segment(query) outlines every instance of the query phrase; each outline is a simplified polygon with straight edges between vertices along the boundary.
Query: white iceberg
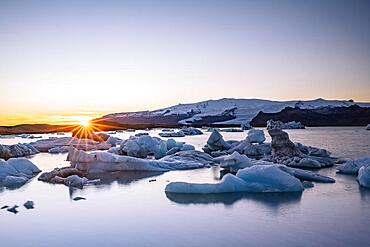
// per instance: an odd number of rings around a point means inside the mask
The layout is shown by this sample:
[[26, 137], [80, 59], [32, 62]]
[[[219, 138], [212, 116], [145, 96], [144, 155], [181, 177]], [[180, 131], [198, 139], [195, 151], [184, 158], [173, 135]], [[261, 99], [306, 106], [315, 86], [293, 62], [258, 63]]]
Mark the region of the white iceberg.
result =
[[173, 182], [168, 184], [165, 189], [166, 192], [175, 193], [202, 194], [222, 193], [243, 192], [299, 192], [303, 191], [303, 186], [299, 179], [283, 171], [276, 165], [254, 165], [256, 166], [249, 167], [239, 170], [236, 176], [230, 174], [226, 174], [219, 183], [213, 184], [206, 183], [204, 184], [189, 183], [183, 182]]
[[370, 188], [370, 166], [364, 167], [366, 166], [362, 166], [359, 170], [357, 179], [360, 185], [367, 188]]
[[136, 137], [135, 136], [129, 137], [131, 138], [122, 142], [119, 147], [110, 149], [109, 152], [121, 155], [126, 155], [139, 158], [146, 158], [150, 155], [154, 156], [157, 160], [167, 155], [173, 154], [180, 151], [191, 150], [196, 149], [192, 145], [181, 142], [177, 142], [173, 139], [163, 140], [156, 137], [152, 137], [148, 135]]
[[369, 123], [366, 127], [366, 130], [370, 130], [370, 125]]
[[166, 161], [166, 157], [162, 159], [157, 160], [149, 159], [143, 159], [134, 157], [117, 155], [112, 153], [106, 152], [96, 152], [88, 153], [84, 151], [71, 148], [67, 158], [67, 160], [71, 161], [73, 167], [74, 167], [81, 171], [85, 171], [89, 173], [109, 172], [120, 171], [165, 171], [176, 170], [193, 169], [197, 168], [206, 167], [206, 165], [201, 163], [184, 161]]

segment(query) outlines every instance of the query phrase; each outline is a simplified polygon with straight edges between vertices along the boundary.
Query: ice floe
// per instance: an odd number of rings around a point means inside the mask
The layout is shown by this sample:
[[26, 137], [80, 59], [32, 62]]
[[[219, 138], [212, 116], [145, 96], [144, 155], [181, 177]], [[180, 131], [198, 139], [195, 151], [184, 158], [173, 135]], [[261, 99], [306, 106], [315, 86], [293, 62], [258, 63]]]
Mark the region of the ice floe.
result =
[[250, 143], [256, 143], [260, 144], [264, 142], [266, 139], [263, 130], [255, 129], [251, 129], [250, 131], [249, 129], [246, 140]]
[[360, 168], [364, 166], [365, 167], [370, 167], [370, 157], [367, 157], [363, 158], [355, 160], [350, 160], [336, 167], [338, 173], [340, 173], [356, 175], [358, 174]]
[[78, 150], [72, 147], [71, 147], [67, 157], [67, 160], [71, 162], [71, 167], [57, 168], [49, 172], [42, 173], [39, 177], [39, 180], [54, 183], [61, 183], [68, 186], [79, 187], [91, 182], [83, 178], [93, 174], [103, 174], [107, 173], [128, 171], [159, 172], [164, 172], [172, 170], [181, 170], [208, 167], [212, 164], [212, 157], [204, 153], [193, 150], [182, 151], [172, 155], [169, 155], [159, 160], [151, 159], [146, 159], [119, 155], [107, 152], [96, 152], [88, 153], [82, 150]]
[[149, 156], [154, 156], [157, 160], [167, 155], [173, 154], [180, 151], [191, 150], [195, 150], [194, 146], [187, 144], [183, 142], [177, 142], [173, 139], [163, 140], [157, 137], [152, 137], [147, 135], [136, 137], [132, 136], [127, 140], [122, 141], [119, 147], [109, 149], [109, 152], [121, 155], [125, 155], [140, 158], [146, 158]]
[[370, 188], [370, 166], [363, 166], [359, 169], [357, 179], [360, 185], [367, 188]]
[[300, 180], [289, 174], [283, 171], [276, 165], [254, 165], [256, 166], [249, 167], [239, 170], [235, 176], [231, 174], [226, 174], [219, 183], [211, 184], [207, 183], [201, 184], [181, 182], [173, 182], [168, 184], [165, 189], [166, 192], [175, 193], [205, 194], [220, 193], [245, 192], [296, 192], [303, 191], [303, 186]]
[[[65, 151], [69, 146], [72, 146], [78, 149], [87, 150], [108, 150], [108, 149], [113, 146], [109, 143], [105, 141], [104, 142], [100, 142], [88, 139], [80, 139], [73, 137], [50, 137], [52, 138], [39, 140], [38, 141], [30, 143], [34, 148], [41, 152], [49, 152], [50, 149], [54, 149], [50, 152], [55, 153], [59, 150], [61, 151]], [[55, 149], [58, 148], [60, 149]]]
[[22, 157], [32, 155], [38, 153], [39, 151], [31, 145], [26, 143], [24, 144], [4, 145], [0, 145], [0, 158], [5, 159], [7, 159], [17, 157]]
[[12, 158], [6, 161], [0, 158], [0, 185], [9, 188], [16, 188], [21, 186], [26, 183], [29, 179], [33, 177], [40, 172], [41, 172], [36, 165], [35, 165], [30, 161], [24, 158]]
[[285, 123], [284, 123], [280, 121], [268, 120], [267, 123], [267, 128], [268, 130], [273, 129], [304, 129], [305, 127], [304, 125], [299, 122], [293, 121]]

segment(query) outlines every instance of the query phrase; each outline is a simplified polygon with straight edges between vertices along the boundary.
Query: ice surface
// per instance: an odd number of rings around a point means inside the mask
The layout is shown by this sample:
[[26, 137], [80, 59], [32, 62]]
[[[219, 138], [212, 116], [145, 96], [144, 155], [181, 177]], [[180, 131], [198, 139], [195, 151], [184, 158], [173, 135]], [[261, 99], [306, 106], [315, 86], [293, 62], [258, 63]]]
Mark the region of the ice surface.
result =
[[295, 177], [281, 170], [278, 165], [254, 165], [256, 166], [249, 167], [239, 170], [236, 176], [230, 174], [226, 174], [219, 183], [213, 184], [207, 184], [209, 183], [202, 184], [179, 182], [173, 182], [168, 184], [165, 189], [166, 192], [177, 193], [202, 194], [222, 193], [241, 192], [296, 192], [303, 191], [302, 183]]
[[359, 170], [362, 166], [369, 167], [370, 165], [370, 157], [367, 157], [359, 159], [355, 160], [352, 160], [348, 161], [343, 164], [342, 164], [337, 167], [337, 171], [340, 173], [357, 175]]
[[357, 179], [360, 185], [367, 188], [370, 188], [370, 166], [362, 166], [359, 170]]

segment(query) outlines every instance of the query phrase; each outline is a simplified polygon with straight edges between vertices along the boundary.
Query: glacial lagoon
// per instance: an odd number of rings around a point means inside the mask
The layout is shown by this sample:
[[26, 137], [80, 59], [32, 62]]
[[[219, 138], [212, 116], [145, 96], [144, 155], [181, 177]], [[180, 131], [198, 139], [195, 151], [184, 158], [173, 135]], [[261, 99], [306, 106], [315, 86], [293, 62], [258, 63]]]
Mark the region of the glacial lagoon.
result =
[[[0, 191], [0, 206], [16, 204], [20, 206], [16, 215], [4, 210], [0, 210], [0, 230], [1, 246], [278, 246], [368, 246], [370, 239], [370, 190], [361, 188], [356, 181], [354, 176], [336, 174], [335, 167], [320, 169], [318, 173], [335, 178], [336, 182], [332, 184], [315, 183], [315, 187], [307, 189], [302, 193], [268, 193], [264, 194], [240, 193], [213, 195], [185, 195], [165, 194], [164, 189], [169, 182], [179, 181], [196, 182], [217, 182], [220, 178], [219, 167], [161, 173], [135, 172], [127, 172], [103, 179], [102, 184], [86, 186], [82, 189], [71, 189], [63, 185], [55, 185], [38, 181], [36, 177], [19, 189]], [[370, 155], [370, 132], [361, 127], [319, 127], [300, 130], [287, 130], [292, 141], [327, 149], [335, 156], [344, 159], [356, 159]], [[49, 171], [56, 167], [62, 167], [70, 164], [66, 160], [67, 154], [56, 154], [40, 153], [29, 159], [43, 171]], [[209, 136], [209, 131], [203, 135], [174, 138], [189, 143], [201, 150]], [[7, 138], [1, 137], [0, 144], [12, 144], [35, 141], [17, 137]], [[240, 140], [245, 138], [247, 132], [221, 133], [226, 140]], [[28, 200], [34, 201], [36, 208], [28, 210], [21, 205]], [[133, 132], [123, 132], [112, 135], [126, 140]], [[157, 137], [160, 130], [150, 130], [149, 135]], [[42, 138], [47, 138], [56, 134], [41, 134]], [[79, 196], [87, 199], [76, 201], [72, 199]], [[265, 132], [268, 142], [270, 136]]]

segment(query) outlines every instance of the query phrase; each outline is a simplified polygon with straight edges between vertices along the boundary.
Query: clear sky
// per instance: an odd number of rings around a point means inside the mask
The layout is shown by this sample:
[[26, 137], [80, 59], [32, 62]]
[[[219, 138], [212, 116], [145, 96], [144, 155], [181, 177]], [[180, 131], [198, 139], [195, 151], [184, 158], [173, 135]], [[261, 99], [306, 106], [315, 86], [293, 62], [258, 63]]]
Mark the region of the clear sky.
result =
[[345, 0], [275, 1], [192, 0], [176, 1], [108, 1], [66, 1], [0, 0], [0, 125], [37, 122], [56, 123], [74, 121], [77, 116], [86, 115], [93, 116], [113, 112], [150, 110], [171, 105], [225, 97], [279, 99], [311, 99], [320, 97], [334, 99], [353, 99], [359, 101], [370, 101], [370, 1]]

